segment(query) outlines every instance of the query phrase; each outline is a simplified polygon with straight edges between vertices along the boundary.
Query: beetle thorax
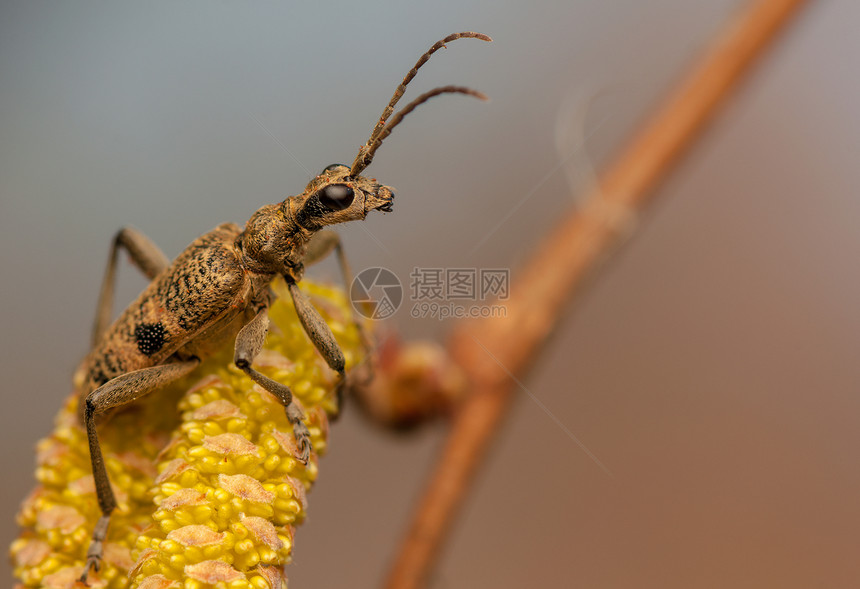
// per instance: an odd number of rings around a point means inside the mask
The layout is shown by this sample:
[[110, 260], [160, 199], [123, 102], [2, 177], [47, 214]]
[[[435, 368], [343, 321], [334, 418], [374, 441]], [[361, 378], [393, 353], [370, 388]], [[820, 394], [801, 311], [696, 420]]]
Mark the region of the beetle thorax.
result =
[[275, 205], [268, 205], [261, 208], [253, 214], [239, 238], [239, 243], [243, 256], [243, 263], [248, 270], [260, 273], [293, 275], [297, 270], [300, 275], [301, 262], [304, 256], [307, 241], [313, 233], [297, 225], [285, 207], [288, 201]]

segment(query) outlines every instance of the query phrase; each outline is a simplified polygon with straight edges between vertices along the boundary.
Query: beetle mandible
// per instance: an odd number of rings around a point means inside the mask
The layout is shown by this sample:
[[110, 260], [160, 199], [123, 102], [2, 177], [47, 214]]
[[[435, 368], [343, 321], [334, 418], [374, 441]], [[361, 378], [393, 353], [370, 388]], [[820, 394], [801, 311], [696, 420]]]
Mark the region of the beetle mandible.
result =
[[[76, 373], [75, 384], [79, 399], [79, 415], [86, 428], [98, 502], [102, 514], [94, 528], [81, 581], [85, 583], [91, 569], [99, 570], [110, 516], [116, 505], [97, 436], [97, 420], [191, 372], [203, 359], [235, 337], [234, 364], [282, 402], [293, 429], [302, 462], [306, 463], [311, 452], [309, 433], [289, 388], [257, 372], [252, 365], [263, 344], [268, 330], [268, 308], [274, 296], [269, 285], [276, 276], [284, 277], [303, 329], [332, 370], [338, 374], [338, 394], [345, 384], [344, 357], [327, 324], [298, 287], [305, 267], [336, 251], [344, 280], [349, 283], [349, 271], [337, 233], [323, 228], [329, 225], [363, 219], [372, 210], [391, 212], [394, 196], [392, 189], [362, 175], [382, 142], [408, 113], [433, 96], [446, 93], [459, 93], [487, 99], [482, 93], [460, 86], [440, 86], [420, 96], [393, 114], [408, 84], [431, 55], [447, 43], [460, 38], [492, 39], [480, 33], [466, 32], [446, 36], [425, 52], [399, 85], [366, 143], [361, 147], [352, 165], [331, 164], [310, 181], [302, 193], [257, 210], [243, 228], [228, 222], [197, 238], [171, 263], [149, 239], [132, 228], [121, 229], [113, 239], [107, 269], [100, 294], [91, 350]], [[108, 328], [119, 248], [125, 249], [133, 262], [151, 281], [146, 289]]]

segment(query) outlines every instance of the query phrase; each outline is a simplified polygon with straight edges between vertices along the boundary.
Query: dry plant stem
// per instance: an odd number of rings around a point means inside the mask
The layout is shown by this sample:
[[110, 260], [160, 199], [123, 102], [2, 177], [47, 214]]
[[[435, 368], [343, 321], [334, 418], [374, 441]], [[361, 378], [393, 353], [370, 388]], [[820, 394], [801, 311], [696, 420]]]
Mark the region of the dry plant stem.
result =
[[408, 533], [387, 580], [387, 589], [412, 589], [424, 586], [436, 555], [517, 384], [512, 377], [520, 378], [551, 331], [561, 311], [579, 285], [603, 260], [624, 234], [616, 220], [629, 218], [648, 202], [659, 182], [663, 180], [751, 65], [805, 2], [801, 0], [757, 0], [748, 7], [718, 38], [713, 46], [634, 137], [602, 177], [598, 190], [588, 198], [585, 206], [572, 212], [543, 242], [515, 280], [507, 306], [507, 317], [459, 323], [449, 342], [450, 353], [468, 375], [472, 392], [456, 415], [448, 439], [416, 511]]

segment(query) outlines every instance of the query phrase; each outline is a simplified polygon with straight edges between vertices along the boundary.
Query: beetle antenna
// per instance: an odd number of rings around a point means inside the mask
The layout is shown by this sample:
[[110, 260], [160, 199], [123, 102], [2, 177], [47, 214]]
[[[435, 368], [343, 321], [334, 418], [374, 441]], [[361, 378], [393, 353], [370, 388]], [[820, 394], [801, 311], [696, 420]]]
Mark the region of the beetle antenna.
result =
[[418, 70], [424, 65], [435, 52], [441, 48], [445, 47], [447, 43], [462, 38], [475, 38], [489, 42], [493, 40], [487, 35], [475, 32], [468, 31], [464, 32], [451, 34], [440, 40], [430, 47], [419, 59], [413, 68], [409, 71], [395, 91], [390, 101], [384, 110], [369, 139], [367, 145], [373, 144], [378, 136], [382, 131], [388, 119], [391, 115], [397, 103], [405, 93], [406, 87], [417, 74]]
[[394, 115], [376, 138], [372, 144], [364, 146], [357, 157], [350, 173], [351, 177], [359, 173], [370, 164], [376, 151], [384, 139], [388, 137], [392, 131], [405, 117], [419, 106], [431, 98], [441, 94], [456, 93], [472, 96], [484, 101], [489, 100], [488, 96], [481, 92], [467, 87], [455, 86], [446, 86], [433, 89], [421, 95], [409, 103]]
[[361, 165], [361, 162], [365, 160], [364, 154], [370, 151], [372, 145], [379, 143], [378, 139], [384, 128], [396, 105], [405, 93], [406, 87], [417, 74], [418, 70], [422, 67], [437, 50], [446, 46], [447, 43], [461, 38], [474, 38], [488, 42], [493, 41], [489, 36], [478, 32], [468, 31], [449, 35], [432, 45], [420, 58], [398, 86], [378, 121], [365, 145], [360, 150], [352, 167], [351, 175], [355, 175], [365, 168], [370, 163], [369, 159]]

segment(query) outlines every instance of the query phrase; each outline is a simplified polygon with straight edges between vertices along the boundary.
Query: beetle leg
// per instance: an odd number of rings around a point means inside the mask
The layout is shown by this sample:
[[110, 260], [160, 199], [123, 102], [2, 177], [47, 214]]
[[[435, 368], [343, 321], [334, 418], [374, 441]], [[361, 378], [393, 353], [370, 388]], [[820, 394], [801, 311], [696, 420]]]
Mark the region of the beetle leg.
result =
[[[334, 250], [338, 263], [344, 285], [348, 293], [353, 281], [353, 275], [338, 233], [331, 230], [320, 230], [309, 240], [304, 261], [305, 267], [321, 261]], [[369, 357], [372, 349], [372, 345], [361, 323], [353, 314], [353, 321], [358, 331], [361, 343], [365, 353], [365, 357]]]
[[195, 359], [189, 361], [160, 365], [131, 372], [116, 377], [88, 394], [85, 403], [85, 422], [98, 502], [102, 515], [96, 524], [88, 551], [85, 568], [80, 580], [85, 584], [90, 568], [99, 571], [110, 515], [116, 506], [116, 502], [107, 473], [96, 430], [96, 418], [115, 408], [128, 404], [143, 396], [163, 387], [189, 373], [200, 363]]
[[[317, 263], [334, 250], [342, 279], [348, 293], [352, 286], [352, 271], [347, 260], [339, 234], [335, 231], [324, 229], [314, 234], [308, 243], [308, 247], [304, 262], [306, 266]], [[353, 313], [352, 322], [358, 332], [358, 338], [361, 343], [361, 347], [364, 352], [364, 358], [359, 366], [364, 368], [360, 371], [353, 369], [350, 373], [350, 382], [354, 379], [356, 374], [361, 374], [357, 383], [360, 386], [368, 384], [373, 378], [374, 367], [373, 360], [373, 352], [374, 346], [363, 325], [360, 318]], [[344, 390], [347, 386], [345, 379], [337, 386], [337, 408], [343, 407]]]
[[130, 227], [125, 227], [116, 233], [112, 240], [108, 262], [99, 297], [95, 323], [92, 336], [92, 347], [96, 346], [110, 322], [112, 313], [112, 304], [118, 259], [118, 254], [120, 247], [124, 248], [128, 253], [133, 264], [139, 269], [151, 280], [169, 265], [169, 261], [157, 246], [148, 238], [137, 230]]
[[260, 373], [251, 367], [252, 362], [261, 350], [268, 330], [268, 307], [262, 306], [252, 320], [245, 325], [237, 335], [235, 344], [234, 361], [235, 365], [244, 372], [255, 382], [263, 388], [277, 397], [285, 407], [287, 417], [293, 427], [296, 443], [300, 453], [299, 459], [303, 464], [307, 464], [311, 452], [310, 433], [303, 421], [304, 416], [299, 408], [292, 400], [292, 393], [289, 387], [271, 379]]
[[297, 315], [305, 331], [314, 345], [323, 357], [330, 368], [338, 373], [338, 381], [336, 391], [339, 403], [342, 399], [345, 376], [345, 358], [329, 326], [304, 294], [294, 282], [288, 282], [288, 287], [293, 300]]

